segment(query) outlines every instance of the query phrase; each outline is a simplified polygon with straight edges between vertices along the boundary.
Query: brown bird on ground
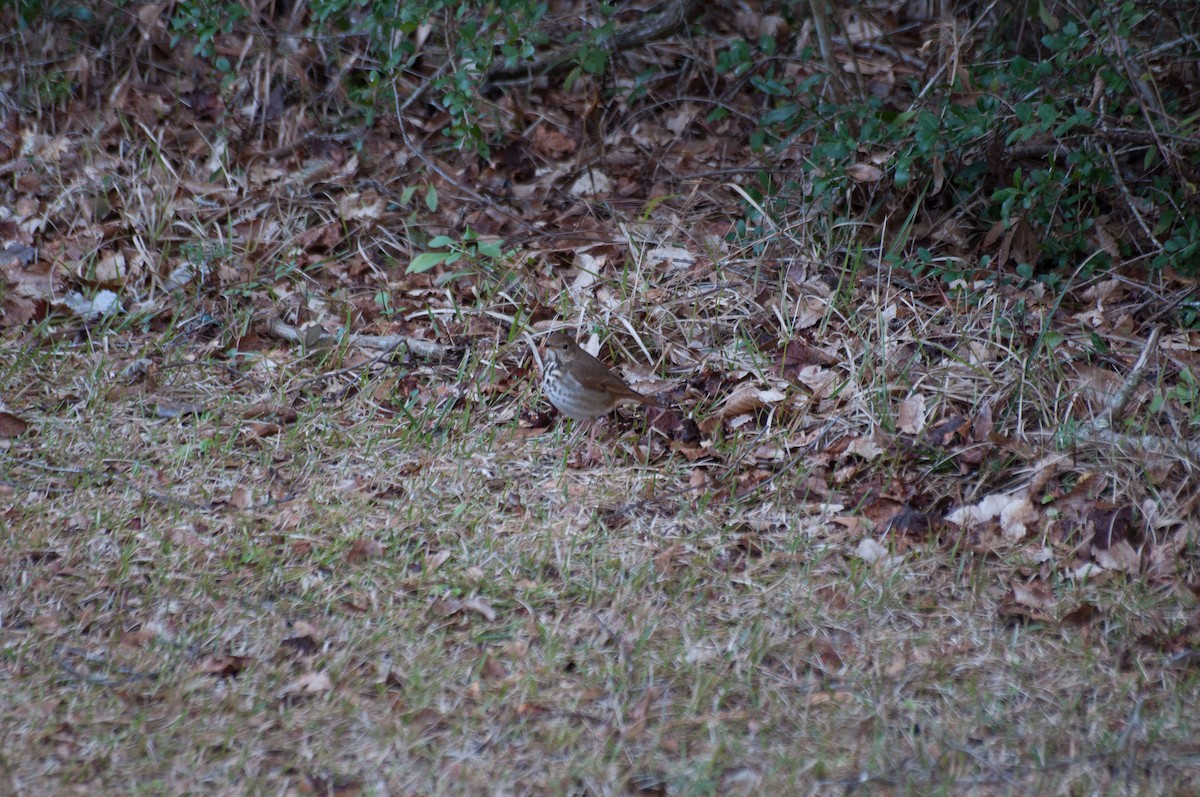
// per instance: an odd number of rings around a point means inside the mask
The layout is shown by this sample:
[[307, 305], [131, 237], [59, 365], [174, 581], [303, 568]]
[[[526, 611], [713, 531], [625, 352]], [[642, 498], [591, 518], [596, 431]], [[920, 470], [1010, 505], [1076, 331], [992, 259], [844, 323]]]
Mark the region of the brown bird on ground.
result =
[[634, 401], [663, 409], [664, 405], [635, 391], [600, 361], [582, 349], [566, 333], [556, 332], [547, 337], [543, 383], [543, 390], [550, 403], [566, 416], [579, 421], [590, 421], [606, 414], [623, 401]]

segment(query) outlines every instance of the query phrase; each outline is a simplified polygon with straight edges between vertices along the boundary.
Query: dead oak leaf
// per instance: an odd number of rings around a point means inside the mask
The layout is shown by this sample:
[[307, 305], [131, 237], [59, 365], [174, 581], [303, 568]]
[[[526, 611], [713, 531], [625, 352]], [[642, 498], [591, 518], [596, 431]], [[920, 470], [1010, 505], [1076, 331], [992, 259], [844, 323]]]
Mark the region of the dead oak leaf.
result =
[[898, 428], [903, 434], [917, 435], [926, 425], [926, 398], [922, 395], [913, 395], [901, 402], [897, 416]]
[[545, 125], [541, 125], [535, 128], [533, 135], [532, 149], [537, 153], [550, 160], [562, 160], [574, 154], [578, 148], [577, 142], [572, 138]]
[[330, 691], [333, 687], [332, 680], [325, 672], [311, 671], [302, 675], [294, 681], [283, 688], [280, 693], [281, 697], [292, 697], [300, 695], [310, 695]]
[[1046, 612], [1052, 611], [1055, 605], [1054, 595], [1047, 585], [1040, 581], [1036, 580], [1028, 583], [1012, 582], [1010, 586], [1014, 600], [1023, 605], [1039, 611]]
[[810, 390], [814, 397], [821, 399], [831, 398], [836, 392], [838, 388], [838, 377], [828, 369], [820, 366], [812, 365], [800, 369], [796, 375], [796, 380]]
[[930, 428], [926, 436], [930, 444], [943, 447], [949, 446], [954, 437], [964, 432], [968, 420], [962, 416], [953, 416], [939, 422]]
[[10, 439], [18, 437], [28, 432], [31, 426], [29, 422], [18, 416], [9, 412], [0, 412], [0, 438]]
[[361, 538], [355, 541], [347, 555], [347, 559], [352, 563], [356, 563], [368, 559], [383, 556], [386, 551], [384, 544], [376, 540]]
[[1022, 625], [1030, 623], [1049, 623], [1054, 619], [1042, 611], [1018, 602], [1014, 597], [1010, 595], [1000, 602], [997, 608], [997, 615], [1006, 625]]
[[726, 400], [719, 412], [719, 416], [726, 419], [752, 412], [766, 406], [784, 401], [787, 395], [781, 391], [772, 388], [764, 389], [752, 384], [746, 383], [738, 387]]
[[463, 608], [474, 612], [482, 616], [489, 621], [494, 621], [497, 617], [496, 611], [492, 608], [488, 602], [479, 597], [467, 598], [462, 602]]
[[846, 169], [846, 173], [852, 180], [862, 183], [877, 183], [882, 179], [884, 174], [882, 170], [876, 166], [866, 163], [854, 163]]
[[877, 541], [869, 537], [864, 537], [859, 543], [855, 552], [856, 556], [864, 561], [872, 564], [881, 560], [888, 556], [889, 552], [888, 548]]
[[1093, 560], [1104, 569], [1121, 571], [1131, 574], [1139, 572], [1141, 565], [1141, 557], [1128, 541], [1121, 540], [1102, 549], [1093, 546], [1092, 553]]
[[961, 507], [949, 513], [946, 517], [947, 522], [966, 528], [976, 527], [994, 519], [999, 519], [1002, 536], [1009, 541], [1021, 540], [1026, 534], [1029, 526], [1040, 517], [1030, 501], [1025, 490], [1012, 494], [995, 493], [986, 497], [976, 504]]
[[872, 461], [879, 458], [884, 452], [883, 448], [877, 443], [873, 437], [858, 437], [850, 440], [846, 445], [844, 449], [842, 458], [852, 455], [856, 455], [867, 461]]
[[212, 675], [222, 678], [229, 678], [236, 677], [254, 660], [250, 657], [244, 656], [227, 655], [223, 656], [211, 657], [202, 662], [198, 669], [203, 674]]

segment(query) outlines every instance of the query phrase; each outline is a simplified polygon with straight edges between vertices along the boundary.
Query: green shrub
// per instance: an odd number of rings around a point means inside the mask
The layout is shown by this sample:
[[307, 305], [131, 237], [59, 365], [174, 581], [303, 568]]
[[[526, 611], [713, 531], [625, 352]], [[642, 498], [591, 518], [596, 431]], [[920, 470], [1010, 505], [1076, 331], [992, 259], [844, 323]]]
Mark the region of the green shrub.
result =
[[[1194, 275], [1200, 271], [1200, 205], [1191, 178], [1200, 168], [1200, 148], [1195, 145], [1200, 108], [1185, 79], [1152, 81], [1151, 75], [1168, 74], [1171, 65], [1188, 63], [1187, 49], [1200, 33], [1195, 15], [1151, 24], [1148, 3], [1094, 4], [1081, 15], [1058, 21], [1042, 6], [1014, 5], [1008, 17], [961, 59], [974, 58], [958, 76], [927, 87], [914, 77], [905, 92], [896, 87], [885, 100], [874, 96], [852, 98], [838, 104], [817, 100], [813, 77], [788, 83], [764, 57], [777, 46], [735, 41], [717, 56], [718, 67], [735, 76], [765, 61], [750, 83], [776, 102], [763, 116], [753, 142], [764, 154], [799, 140], [812, 141], [803, 190], [797, 181], [777, 199], [778, 208], [795, 207], [797, 191], [804, 190], [804, 200], [833, 208], [856, 192], [847, 170], [865, 153], [890, 153], [875, 204], [856, 208], [858, 215], [875, 213], [884, 197], [895, 207], [906, 208], [923, 201], [932, 213], [964, 208], [976, 243], [1026, 224], [1036, 245], [1029, 260], [1009, 256], [1016, 276], [1056, 281], [1082, 265], [1084, 275], [1107, 267], [1113, 259], [1144, 259], [1152, 266]], [[959, 269], [931, 269], [914, 244], [893, 248], [893, 260], [920, 275], [931, 270], [950, 280], [964, 275]], [[1017, 40], [1016, 29], [1041, 31]], [[1151, 46], [1165, 40], [1175, 44], [1152, 51]], [[1162, 109], [1148, 109], [1151, 94]], [[907, 93], [909, 107], [897, 107]]]

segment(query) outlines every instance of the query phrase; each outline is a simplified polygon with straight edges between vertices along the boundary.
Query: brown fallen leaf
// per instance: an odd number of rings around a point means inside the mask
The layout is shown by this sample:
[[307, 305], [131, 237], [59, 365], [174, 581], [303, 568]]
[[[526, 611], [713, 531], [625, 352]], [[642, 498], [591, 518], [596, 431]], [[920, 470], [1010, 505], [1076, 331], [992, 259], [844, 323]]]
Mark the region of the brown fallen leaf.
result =
[[734, 391], [726, 400], [719, 412], [720, 418], [729, 418], [748, 413], [768, 405], [781, 402], [786, 399], [786, 395], [781, 391], [773, 389], [763, 389], [753, 384], [746, 383], [739, 386]]
[[1083, 626], [1089, 624], [1099, 613], [1096, 607], [1092, 604], [1085, 602], [1063, 615], [1061, 623], [1066, 624], [1071, 624]]
[[1048, 586], [1039, 580], [1026, 583], [1022, 583], [1014, 581], [1010, 584], [1014, 600], [1021, 604], [1040, 611], [1051, 611], [1055, 604], [1055, 598]]
[[202, 661], [198, 669], [202, 674], [213, 675], [222, 678], [229, 678], [236, 677], [253, 661], [252, 657], [227, 655], [225, 656], [210, 657]]
[[937, 423], [928, 430], [926, 437], [930, 444], [938, 446], [947, 446], [955, 436], [961, 433], [967, 425], [967, 419], [962, 416], [953, 416]]
[[30, 428], [30, 424], [22, 418], [9, 412], [0, 412], [0, 438], [4, 438], [9, 439], [18, 437], [25, 434]]
[[498, 615], [488, 602], [478, 597], [472, 597], [461, 602], [463, 608], [479, 614], [489, 621], [494, 621]]
[[979, 409], [972, 426], [972, 433], [974, 440], [979, 441], [987, 440], [993, 431], [994, 427], [993, 411], [991, 402], [985, 402]]
[[245, 510], [254, 505], [254, 498], [251, 490], [244, 486], [238, 486], [233, 491], [229, 500], [230, 505], [240, 510]]
[[284, 697], [315, 694], [331, 690], [333, 686], [331, 679], [325, 672], [311, 671], [304, 674], [288, 685], [284, 687], [280, 694]]
[[1013, 596], [1007, 596], [997, 607], [997, 615], [1006, 625], [1022, 625], [1034, 622], [1046, 623], [1052, 622], [1052, 618], [1041, 610], [1019, 603]]
[[897, 415], [897, 427], [901, 433], [915, 435], [924, 429], [926, 422], [926, 400], [924, 396], [919, 394], [910, 397], [901, 402]]
[[359, 538], [352, 545], [351, 549], [347, 555], [347, 559], [352, 563], [360, 562], [367, 559], [383, 556], [386, 551], [384, 544], [376, 540], [372, 540], [363, 538]]
[[1108, 570], [1117, 570], [1132, 574], [1139, 573], [1141, 566], [1141, 558], [1138, 552], [1126, 540], [1121, 540], [1103, 549], [1093, 547], [1092, 556], [1095, 563]]
[[870, 164], [860, 162], [853, 164], [846, 169], [846, 175], [857, 182], [864, 183], [878, 183], [883, 177], [883, 171], [877, 167]]
[[284, 428], [280, 424], [265, 422], [248, 423], [242, 427], [241, 432], [247, 439], [261, 439], [274, 436], [280, 434]]
[[310, 656], [316, 653], [320, 646], [314, 634], [302, 632], [297, 623], [297, 634], [284, 639], [280, 642], [280, 653], [287, 655]]

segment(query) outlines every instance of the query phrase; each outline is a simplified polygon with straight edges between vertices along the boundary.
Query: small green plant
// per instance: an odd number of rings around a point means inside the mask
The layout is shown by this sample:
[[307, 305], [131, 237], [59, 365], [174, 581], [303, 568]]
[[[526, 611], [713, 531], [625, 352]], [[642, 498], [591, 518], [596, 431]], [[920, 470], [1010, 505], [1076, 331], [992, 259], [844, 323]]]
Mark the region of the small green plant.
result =
[[247, 7], [232, 0], [183, 0], [175, 5], [169, 24], [172, 34], [170, 45], [173, 49], [184, 39], [192, 44], [192, 54], [212, 60], [215, 67], [223, 73], [229, 73], [233, 67], [226, 56], [216, 56], [215, 41], [218, 35], [230, 33], [236, 23], [250, 16]]
[[[808, 142], [809, 157], [801, 164], [805, 179], [785, 186], [769, 203], [784, 212], [802, 193], [804, 202], [838, 212], [850, 197], [856, 215], [876, 215], [884, 203], [926, 209], [934, 219], [969, 207], [958, 229], [972, 232], [976, 244], [998, 231], [979, 254], [992, 260], [945, 269], [937, 265], [941, 253], [918, 250], [929, 242], [911, 238], [888, 254], [890, 262], [909, 267], [915, 275], [957, 280], [972, 270], [987, 269], [1053, 285], [1085, 261], [1084, 278], [1107, 269], [1114, 261], [1143, 257], [1153, 266], [1195, 275], [1200, 268], [1200, 205], [1186, 175], [1200, 169], [1200, 150], [1177, 143], [1195, 135], [1198, 116], [1194, 99], [1168, 80], [1152, 84], [1150, 59], [1169, 64], [1171, 50], [1139, 51], [1137, 42], [1160, 40], [1148, 4], [1128, 2], [1071, 7], [1054, 7], [1062, 19], [1015, 5], [975, 47], [973, 62], [940, 87], [909, 81], [910, 107], [899, 106], [900, 87], [885, 100], [867, 92], [837, 103], [823, 102], [819, 74], [781, 71], [770, 56], [772, 42], [735, 40], [716, 56], [718, 71], [745, 79], [773, 103], [761, 116], [750, 143], [755, 150], [794, 148], [796, 141]], [[853, 170], [866, 154], [875, 157], [884, 178], [865, 187], [855, 182]], [[1195, 38], [1196, 16], [1173, 18], [1182, 42]], [[1033, 31], [1016, 52], [1013, 31]], [[1106, 130], [1121, 127], [1131, 136], [1120, 139]], [[1147, 92], [1157, 93], [1147, 114]], [[871, 190], [870, 185], [887, 185], [892, 191]]]
[[95, 17], [93, 10], [83, 3], [64, 2], [44, 3], [37, 0], [0, 0], [0, 9], [11, 7], [17, 11], [19, 25], [23, 28], [31, 26], [40, 19], [45, 18], [56, 20], [65, 20], [69, 19], [84, 23], [92, 23]]
[[438, 281], [440, 285], [477, 272], [494, 272], [497, 265], [513, 257], [513, 250], [505, 251], [501, 242], [481, 240], [478, 234], [469, 229], [457, 240], [448, 236], [437, 236], [428, 242], [429, 249], [439, 249], [444, 251], [426, 251], [414, 257], [406, 270], [406, 274], [421, 274], [439, 266], [448, 266], [462, 262], [466, 269], [443, 275]]
[[1180, 371], [1179, 380], [1174, 386], [1168, 389], [1156, 391], [1153, 396], [1149, 407], [1150, 411], [1156, 413], [1161, 411], [1168, 401], [1175, 401], [1189, 416], [1189, 425], [1200, 428], [1200, 381], [1190, 368], [1185, 368]]

